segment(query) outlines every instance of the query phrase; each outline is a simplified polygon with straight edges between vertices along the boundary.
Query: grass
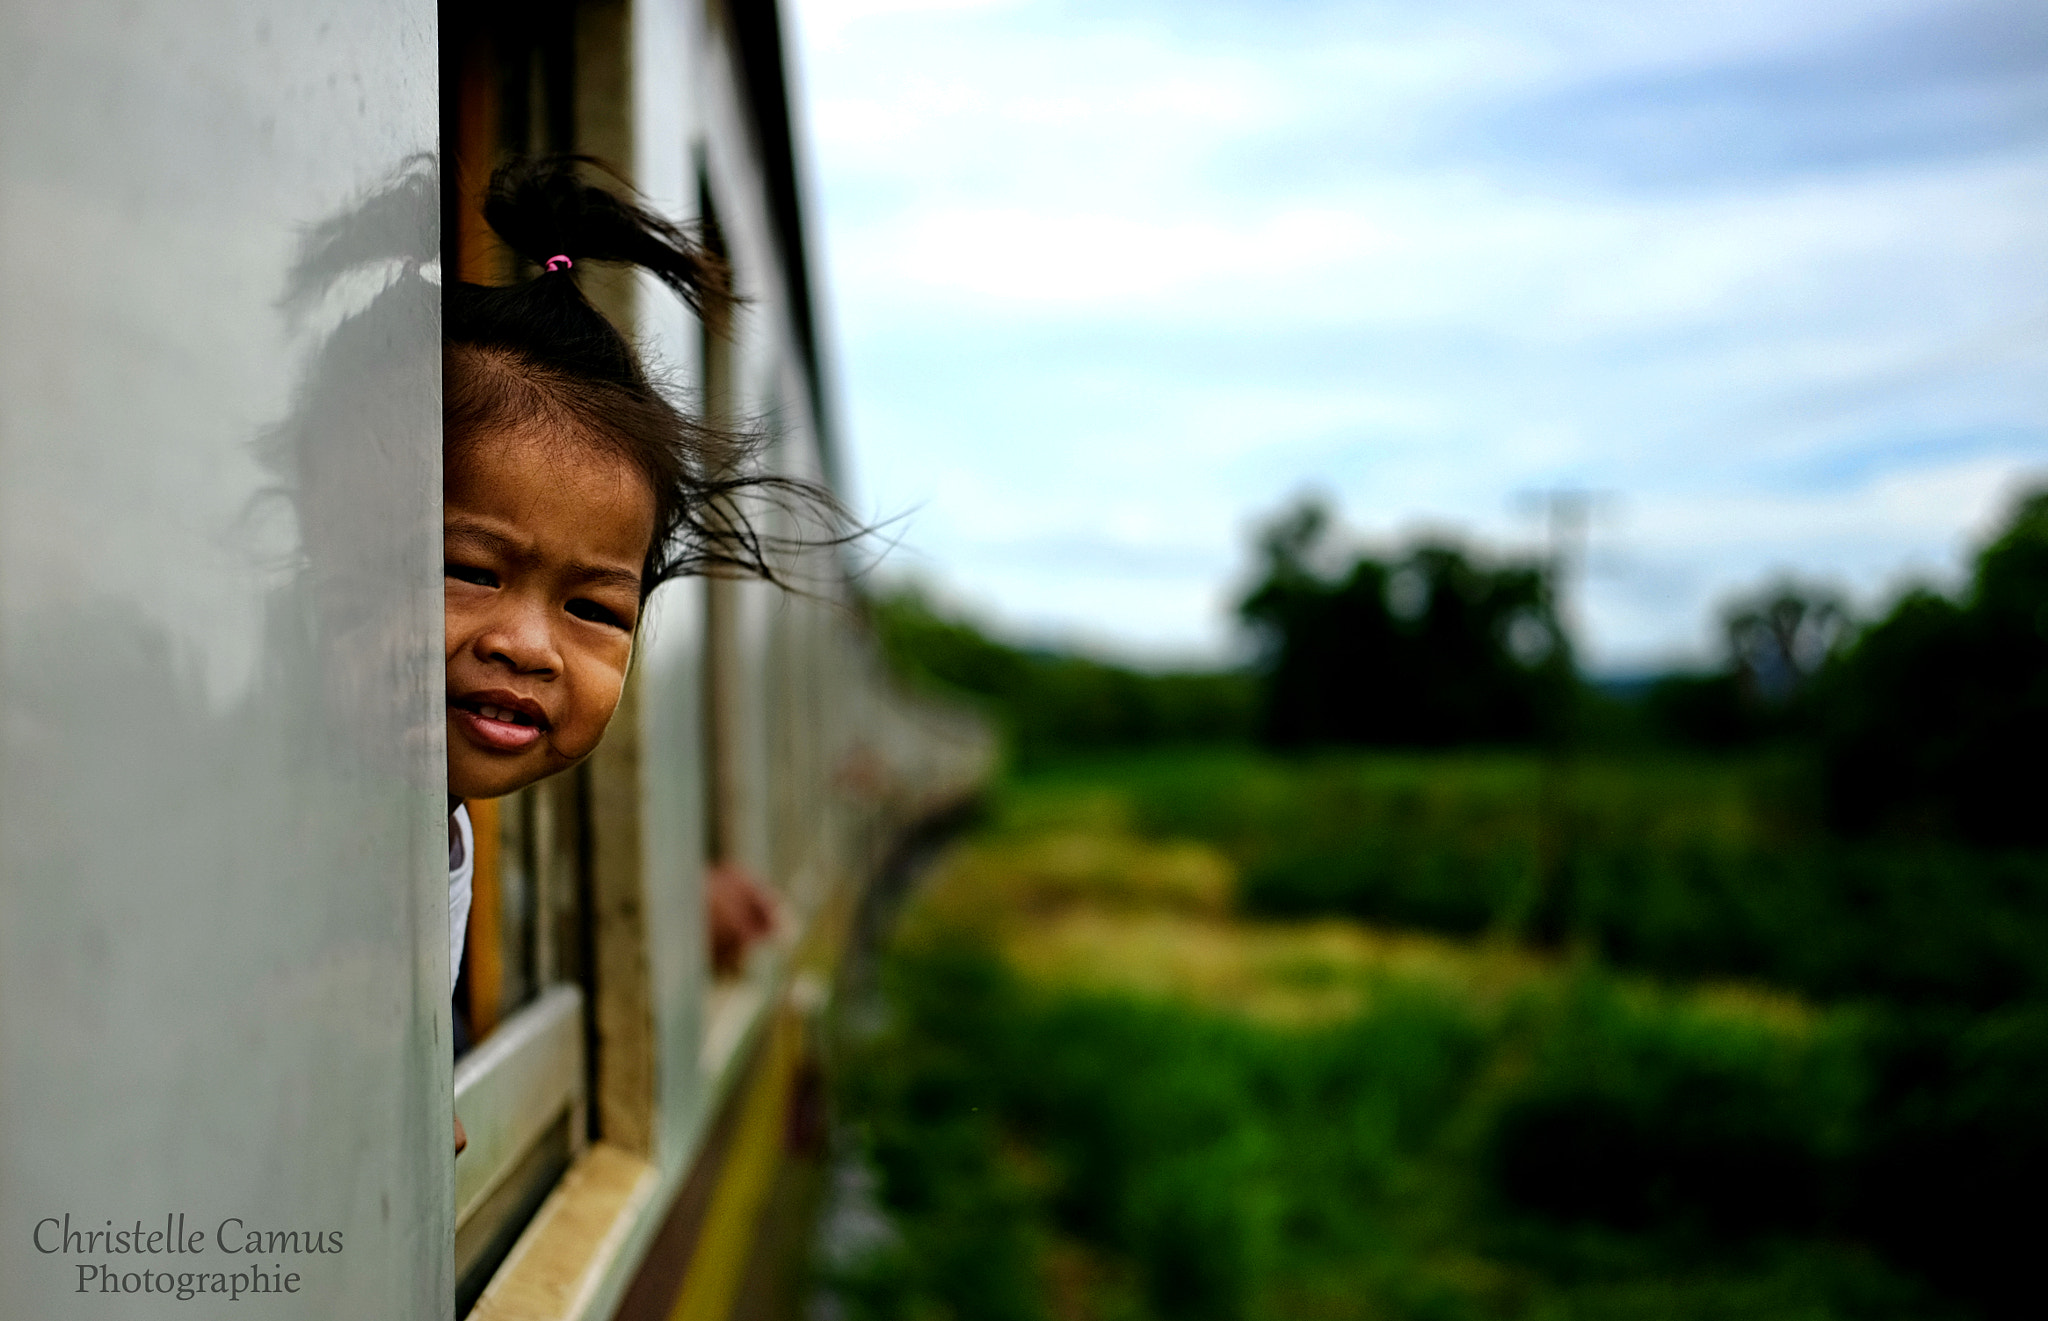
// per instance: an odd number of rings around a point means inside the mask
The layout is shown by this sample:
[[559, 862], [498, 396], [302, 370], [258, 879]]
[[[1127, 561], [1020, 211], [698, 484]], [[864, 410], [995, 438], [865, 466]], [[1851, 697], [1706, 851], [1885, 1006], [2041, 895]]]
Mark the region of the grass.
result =
[[1592, 951], [1608, 964], [1672, 977], [1729, 977], [1768, 982], [1828, 999], [1861, 997], [1980, 1010], [2048, 995], [2048, 866], [2039, 852], [1981, 850], [1918, 840], [1839, 841], [1820, 828], [1808, 769], [1792, 758], [1619, 758], [1552, 761], [1534, 754], [1382, 755], [1288, 762], [1237, 751], [1191, 756], [1156, 755], [1079, 764], [1020, 785], [1005, 829], [1027, 829], [1034, 815], [1084, 812], [1145, 839], [1208, 843], [1233, 866], [1239, 911], [1280, 918], [1336, 915], [1460, 936], [1482, 935]]
[[[1964, 1314], [1871, 1232], [1858, 1207], [1889, 1111], [1883, 1007], [1697, 960], [1680, 968], [1614, 959], [1581, 922], [1554, 940], [1533, 929], [1543, 882], [1545, 792], [1646, 854], [1708, 842], [1746, 857], [1810, 845], [1796, 811], [1768, 788], [1781, 768], [1711, 763], [1637, 772], [1595, 767], [1560, 789], [1541, 763], [1514, 757], [1360, 759], [1292, 767], [1243, 757], [1156, 758], [1055, 770], [1013, 785], [983, 828], [948, 859], [906, 914], [887, 958], [888, 1026], [852, 1049], [843, 1092], [897, 1234], [834, 1281], [860, 1317], [1008, 1321], [1261, 1321], [1265, 1318], [1931, 1318]], [[1360, 846], [1359, 838], [1411, 848], [1392, 886], [1472, 888], [1486, 896], [1482, 918], [1380, 917], [1379, 900], [1281, 914], [1259, 894], [1282, 860]], [[2024, 1085], [1991, 1083], [2008, 1102]]]

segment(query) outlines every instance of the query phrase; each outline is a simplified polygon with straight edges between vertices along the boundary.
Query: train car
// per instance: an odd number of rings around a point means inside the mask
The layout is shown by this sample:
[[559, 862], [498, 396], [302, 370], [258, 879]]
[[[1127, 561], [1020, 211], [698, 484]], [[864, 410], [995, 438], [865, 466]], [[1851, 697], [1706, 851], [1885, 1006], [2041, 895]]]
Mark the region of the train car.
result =
[[[491, 166], [517, 153], [570, 150], [609, 162], [661, 212], [695, 222], [730, 262], [743, 303], [726, 323], [704, 324], [653, 282], [593, 269], [576, 276], [709, 419], [763, 430], [765, 469], [833, 487], [843, 478], [781, 15], [755, 0], [425, 5], [416, 0], [209, 0], [0, 8], [0, 1283], [0, 1317], [713, 1318], [794, 1314], [807, 1204], [822, 1177], [819, 1040], [865, 891], [909, 833], [972, 798], [991, 763], [989, 733], [969, 716], [899, 692], [865, 631], [843, 547], [815, 543], [782, 566], [795, 591], [726, 576], [671, 582], [650, 601], [621, 709], [599, 751], [572, 774], [477, 804], [474, 896], [461, 967], [449, 967], [440, 558], [440, 290], [444, 274], [490, 283], [519, 276], [484, 230], [477, 198]], [[777, 929], [723, 971], [708, 956], [705, 883], [714, 871], [753, 877], [776, 894]]]

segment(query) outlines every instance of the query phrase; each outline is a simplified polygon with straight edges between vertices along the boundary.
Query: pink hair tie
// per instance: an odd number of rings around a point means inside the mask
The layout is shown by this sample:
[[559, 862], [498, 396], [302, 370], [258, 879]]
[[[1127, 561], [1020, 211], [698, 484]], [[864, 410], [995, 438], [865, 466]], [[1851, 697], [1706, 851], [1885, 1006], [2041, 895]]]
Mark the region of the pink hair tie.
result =
[[547, 259], [545, 266], [547, 272], [570, 269], [573, 265], [572, 260], [566, 255], [558, 254]]

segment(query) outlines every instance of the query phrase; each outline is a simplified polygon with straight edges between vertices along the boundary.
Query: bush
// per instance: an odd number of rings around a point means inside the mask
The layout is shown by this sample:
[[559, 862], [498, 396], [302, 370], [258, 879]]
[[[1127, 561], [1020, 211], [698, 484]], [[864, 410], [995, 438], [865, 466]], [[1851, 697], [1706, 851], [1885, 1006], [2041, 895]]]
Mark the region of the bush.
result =
[[1150, 673], [1073, 655], [1006, 645], [966, 622], [941, 616], [919, 592], [908, 591], [870, 602], [870, 614], [884, 652], [896, 672], [911, 683], [978, 703], [1004, 732], [1020, 765], [1033, 766], [1085, 753], [1154, 746], [1244, 743], [1250, 741], [1255, 719], [1255, 689], [1250, 675], [1228, 670]]
[[1941, 1011], [1887, 1014], [1873, 1024], [1869, 1050], [1876, 1089], [1852, 1185], [1850, 1225], [1901, 1263], [1923, 1272], [1951, 1293], [1974, 1302], [1987, 1316], [2019, 1318], [2039, 1315], [2039, 1281], [2032, 1254], [2039, 1249], [2040, 1190], [2048, 1181], [2048, 1137], [2041, 1120], [2048, 1111], [2048, 1006], [2036, 1003], [1976, 1017]]
[[1594, 1220], [1624, 1230], [1664, 1229], [1725, 1236], [1780, 1232], [1813, 1233], [1827, 1227], [1863, 1091], [1862, 1062], [1847, 1032], [1807, 1036], [1733, 1020], [1672, 1011], [1644, 1012], [1595, 982], [1579, 986], [1537, 1046], [1540, 1061], [1499, 1117], [1488, 1156], [1499, 1186], [1513, 1202], [1563, 1218]]
[[1118, 1316], [1132, 1321], [1560, 1315], [1822, 1317], [1938, 1316], [1914, 1285], [1832, 1239], [1851, 1180], [1867, 1073], [1852, 1020], [1777, 1025], [1627, 991], [1596, 975], [1534, 997], [1503, 1018], [1443, 995], [1388, 983], [1357, 1018], [1317, 1029], [1277, 1030], [1174, 1003], [1020, 983], [996, 958], [939, 942], [893, 954], [894, 1024], [853, 1057], [852, 1113], [874, 1156], [900, 1241], [840, 1289], [867, 1318], [1044, 1317], [1061, 1282], [1052, 1262], [1093, 1262], [1087, 1299], [1062, 1294], [1061, 1315]]
[[1667, 741], [1680, 746], [1722, 751], [1754, 746], [1774, 731], [1757, 705], [1745, 695], [1739, 673], [1731, 672], [1683, 673], [1662, 676], [1653, 681], [1642, 699], [1646, 716], [1653, 731]]
[[1343, 916], [1467, 935], [1490, 930], [1581, 946], [1619, 965], [1673, 977], [1748, 976], [1831, 999], [1864, 997], [1985, 1009], [2048, 993], [2048, 856], [2028, 849], [1985, 850], [1936, 840], [1848, 842], [1831, 836], [1804, 802], [1802, 763], [1768, 756], [1716, 761], [1637, 758], [1556, 763], [1506, 754], [1454, 756], [1356, 755], [1292, 762], [1242, 753], [1201, 757], [1131, 758], [1047, 783], [1113, 785], [1137, 828], [1157, 838], [1198, 838], [1223, 850], [1239, 866], [1238, 902], [1243, 912], [1274, 917]]

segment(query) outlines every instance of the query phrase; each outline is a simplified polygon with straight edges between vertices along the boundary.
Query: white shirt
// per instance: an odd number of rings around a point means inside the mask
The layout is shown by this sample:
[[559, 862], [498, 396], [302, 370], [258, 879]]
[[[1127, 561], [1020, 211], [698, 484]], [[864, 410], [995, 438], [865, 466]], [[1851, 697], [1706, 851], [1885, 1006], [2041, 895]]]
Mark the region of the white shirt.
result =
[[467, 920], [471, 906], [474, 868], [474, 835], [470, 817], [465, 804], [459, 805], [449, 819], [454, 832], [450, 844], [449, 890], [450, 975], [451, 993], [459, 976], [466, 935]]

